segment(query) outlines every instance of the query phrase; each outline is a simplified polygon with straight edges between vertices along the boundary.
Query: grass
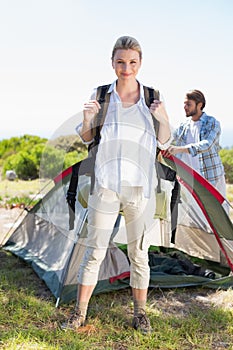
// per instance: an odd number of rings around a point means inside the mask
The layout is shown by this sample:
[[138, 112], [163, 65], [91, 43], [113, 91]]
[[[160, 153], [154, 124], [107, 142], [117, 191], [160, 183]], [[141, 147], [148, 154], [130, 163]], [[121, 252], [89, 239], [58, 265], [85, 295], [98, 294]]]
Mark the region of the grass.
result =
[[[23, 197], [34, 196], [38, 194], [40, 192], [48, 191], [50, 187], [49, 184], [51, 181], [49, 180], [39, 179], [28, 181], [19, 180], [11, 181], [5, 179], [0, 181], [0, 196], [3, 200], [3, 198], [10, 199], [17, 196], [19, 197]], [[231, 202], [233, 202], [233, 184], [227, 184], [227, 199]]]
[[24, 207], [24, 206], [28, 207], [32, 207], [37, 203], [39, 199], [35, 199], [25, 196], [15, 196], [4, 200], [4, 204], [6, 208], [14, 208], [15, 206]]
[[[131, 293], [130, 289], [93, 296], [90, 303], [88, 324], [75, 333], [70, 331], [65, 332], [60, 329], [60, 324], [66, 319], [75, 304], [65, 305], [55, 308], [55, 300], [45, 285], [36, 275], [30, 266], [18, 258], [1, 249], [0, 254], [0, 349], [10, 350], [23, 349], [39, 349], [61, 350], [70, 349], [139, 350], [153, 349], [162, 350], [183, 350], [196, 349], [200, 350], [215, 349], [233, 349], [233, 291], [217, 292], [199, 288], [195, 289], [159, 290], [154, 289], [149, 291], [148, 304], [148, 312], [154, 332], [148, 336], [143, 336], [131, 328], [132, 312]], [[220, 301], [219, 295], [222, 297], [220, 305], [216, 304], [215, 298]]]
[[37, 180], [25, 181], [21, 180], [17, 180], [13, 181], [5, 180], [0, 181], [0, 190], [1, 196], [10, 197], [17, 195], [24, 195], [35, 194], [39, 192], [41, 188], [41, 183], [39, 179], [35, 179]]
[[39, 193], [45, 194], [53, 186], [51, 180], [43, 180], [39, 179], [28, 181], [24, 181], [18, 179], [14, 181], [4, 180], [0, 181], [0, 205], [8, 207], [13, 207], [18, 205], [23, 204], [27, 206], [29, 205], [33, 205], [37, 202]]

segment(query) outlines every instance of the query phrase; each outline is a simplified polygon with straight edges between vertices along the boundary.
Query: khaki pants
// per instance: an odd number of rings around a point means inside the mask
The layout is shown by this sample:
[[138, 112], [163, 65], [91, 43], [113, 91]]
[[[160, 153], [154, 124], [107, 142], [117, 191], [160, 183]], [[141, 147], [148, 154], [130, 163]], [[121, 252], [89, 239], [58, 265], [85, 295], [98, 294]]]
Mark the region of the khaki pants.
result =
[[141, 289], [146, 289], [149, 284], [150, 272], [148, 262], [148, 250], [150, 243], [147, 238], [147, 234], [153, 222], [153, 218], [155, 211], [155, 199], [154, 190], [150, 200], [144, 197], [142, 187], [123, 187], [120, 195], [108, 189], [101, 188], [96, 192], [89, 196], [88, 207], [88, 232], [87, 245], [83, 260], [80, 266], [78, 274], [78, 283], [85, 285], [96, 285], [98, 278], [99, 268], [105, 256], [116, 220], [120, 210], [123, 210], [126, 226], [128, 254], [130, 261], [130, 283], [131, 287]]

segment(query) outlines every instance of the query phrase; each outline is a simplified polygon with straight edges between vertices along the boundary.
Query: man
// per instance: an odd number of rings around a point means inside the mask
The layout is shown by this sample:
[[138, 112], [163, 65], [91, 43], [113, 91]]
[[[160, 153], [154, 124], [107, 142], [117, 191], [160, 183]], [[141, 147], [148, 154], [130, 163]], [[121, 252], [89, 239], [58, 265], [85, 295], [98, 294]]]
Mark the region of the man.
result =
[[205, 98], [202, 92], [198, 90], [191, 90], [186, 95], [184, 103], [184, 110], [188, 119], [175, 130], [174, 135], [174, 139], [175, 145], [170, 146], [168, 149], [167, 154], [176, 155], [183, 161], [197, 171], [219, 190], [219, 191], [226, 199], [226, 185], [225, 181], [224, 168], [218, 153], [220, 148], [219, 143], [219, 139], [221, 131], [220, 123], [213, 117], [206, 114], [203, 110], [206, 103]]

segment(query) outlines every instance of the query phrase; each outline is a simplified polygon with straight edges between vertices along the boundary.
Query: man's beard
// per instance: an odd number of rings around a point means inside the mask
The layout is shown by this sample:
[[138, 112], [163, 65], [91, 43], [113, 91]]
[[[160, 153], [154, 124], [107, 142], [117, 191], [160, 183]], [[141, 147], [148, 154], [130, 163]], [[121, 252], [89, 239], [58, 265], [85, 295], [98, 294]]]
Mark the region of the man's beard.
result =
[[197, 114], [197, 107], [192, 111], [191, 111], [188, 113], [186, 113], [186, 117], [191, 117]]

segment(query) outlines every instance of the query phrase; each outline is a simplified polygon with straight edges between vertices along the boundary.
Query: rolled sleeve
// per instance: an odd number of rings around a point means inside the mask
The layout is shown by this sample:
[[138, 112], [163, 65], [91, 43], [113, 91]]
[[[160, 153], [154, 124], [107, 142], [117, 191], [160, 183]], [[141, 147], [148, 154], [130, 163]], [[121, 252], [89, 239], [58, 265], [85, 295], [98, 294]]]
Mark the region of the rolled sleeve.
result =
[[195, 146], [193, 145], [189, 145], [191, 146], [187, 147], [191, 156], [193, 157], [197, 155], [197, 150]]
[[158, 147], [162, 150], [164, 150], [168, 149], [171, 144], [173, 140], [173, 136], [171, 134], [170, 138], [166, 141], [167, 142], [163, 144], [158, 141], [160, 140], [157, 140]]
[[[86, 141], [82, 138], [81, 134], [82, 124], [81, 122], [75, 129], [80, 138], [83, 143], [83, 144], [87, 145], [91, 144], [94, 140], [94, 138], [90, 141]], [[94, 88], [90, 97], [90, 100], [94, 100], [96, 99], [97, 89], [98, 88]]]
[[81, 122], [75, 129], [81, 140], [82, 140], [83, 144], [87, 145], [91, 144], [94, 140], [94, 138], [90, 141], [86, 141], [82, 138], [81, 134], [82, 124]]

